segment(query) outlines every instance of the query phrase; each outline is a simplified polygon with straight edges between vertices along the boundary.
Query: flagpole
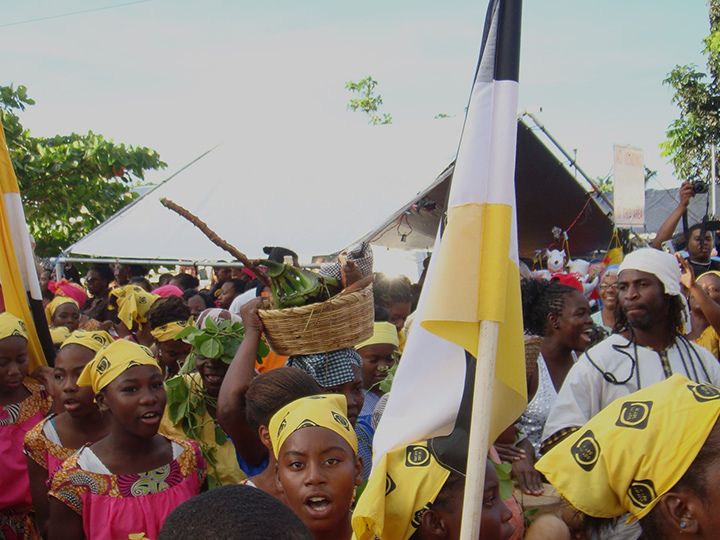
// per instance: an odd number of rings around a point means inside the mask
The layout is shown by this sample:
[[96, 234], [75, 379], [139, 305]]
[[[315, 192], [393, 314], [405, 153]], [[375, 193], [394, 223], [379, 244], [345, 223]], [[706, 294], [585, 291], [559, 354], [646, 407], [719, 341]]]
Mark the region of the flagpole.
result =
[[495, 374], [495, 364], [499, 327], [499, 323], [495, 321], [481, 321], [478, 344], [478, 355], [476, 365], [473, 390], [472, 413], [470, 423], [468, 457], [463, 504], [460, 540], [475, 540], [479, 539], [487, 455], [489, 445], [488, 441], [492, 406], [492, 393]]

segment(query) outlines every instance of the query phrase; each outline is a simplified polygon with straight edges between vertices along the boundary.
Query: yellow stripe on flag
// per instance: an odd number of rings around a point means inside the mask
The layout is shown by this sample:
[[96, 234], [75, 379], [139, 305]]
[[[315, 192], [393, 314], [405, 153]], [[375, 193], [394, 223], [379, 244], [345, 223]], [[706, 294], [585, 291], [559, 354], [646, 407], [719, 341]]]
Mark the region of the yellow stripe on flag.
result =
[[510, 205], [485, 203], [467, 203], [451, 208], [448, 213], [448, 224], [443, 233], [441, 248], [435, 255], [437, 268], [434, 279], [445, 286], [430, 288], [424, 315], [421, 325], [428, 331], [461, 347], [477, 358], [480, 321], [491, 320], [500, 323], [498, 342], [490, 441], [492, 441], [521, 415], [527, 404], [523, 331], [519, 268], [510, 256], [513, 211]]
[[47, 365], [28, 304], [28, 298], [17, 259], [11, 231], [12, 225], [9, 221], [9, 215], [6, 204], [7, 198], [20, 197], [18, 185], [8, 151], [3, 128], [0, 121], [0, 283], [6, 311], [11, 313], [22, 319], [26, 323], [29, 337], [30, 373], [39, 366]]

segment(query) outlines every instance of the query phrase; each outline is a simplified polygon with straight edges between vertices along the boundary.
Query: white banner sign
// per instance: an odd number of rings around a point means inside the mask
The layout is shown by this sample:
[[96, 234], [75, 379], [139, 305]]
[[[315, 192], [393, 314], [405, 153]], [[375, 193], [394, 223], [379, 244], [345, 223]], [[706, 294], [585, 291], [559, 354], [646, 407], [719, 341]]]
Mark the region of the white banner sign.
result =
[[644, 226], [645, 196], [643, 150], [628, 146], [614, 145], [614, 220], [617, 227], [627, 227]]

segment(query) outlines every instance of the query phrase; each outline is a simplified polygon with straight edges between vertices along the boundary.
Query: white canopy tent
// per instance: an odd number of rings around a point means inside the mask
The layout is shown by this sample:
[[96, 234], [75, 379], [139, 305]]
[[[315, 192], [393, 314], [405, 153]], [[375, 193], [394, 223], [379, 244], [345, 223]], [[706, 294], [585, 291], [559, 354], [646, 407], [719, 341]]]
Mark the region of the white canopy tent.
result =
[[314, 255], [335, 253], [362, 238], [434, 181], [454, 158], [462, 127], [461, 119], [441, 119], [413, 125], [357, 126], [351, 130], [344, 129], [341, 137], [332, 125], [293, 129], [279, 126], [267, 136], [241, 137], [209, 150], [65, 250], [64, 255], [111, 259], [162, 260], [202, 264], [206, 262], [230, 260], [230, 255], [215, 246], [196, 228], [160, 204], [159, 199], [166, 197], [185, 207], [203, 220], [222, 237], [252, 258], [263, 256], [262, 246], [280, 245], [295, 250], [306, 263]]
[[[263, 257], [262, 246], [280, 245], [297, 251], [303, 263], [312, 263], [312, 256], [333, 254], [362, 240], [376, 245], [376, 257], [388, 261], [387, 253], [378, 251], [377, 247], [416, 253], [405, 255], [405, 274], [423, 258], [421, 254], [432, 247], [443, 212], [462, 124], [458, 119], [441, 119], [413, 125], [357, 126], [340, 137], [331, 126], [313, 126], [311, 138], [304, 131], [278, 130], [270, 136], [239, 139], [207, 151], [66, 250], [65, 255], [117, 260], [200, 265], [230, 261], [231, 257], [208, 240], [199, 230], [160, 204], [159, 199], [166, 197], [189, 209], [225, 239], [252, 258]], [[519, 120], [516, 173], [519, 246], [521, 255], [531, 259], [535, 250], [554, 246], [553, 227], [569, 231], [573, 254], [584, 254], [607, 247], [613, 227], [609, 202], [579, 183], [559, 156], [537, 137], [536, 126]]]

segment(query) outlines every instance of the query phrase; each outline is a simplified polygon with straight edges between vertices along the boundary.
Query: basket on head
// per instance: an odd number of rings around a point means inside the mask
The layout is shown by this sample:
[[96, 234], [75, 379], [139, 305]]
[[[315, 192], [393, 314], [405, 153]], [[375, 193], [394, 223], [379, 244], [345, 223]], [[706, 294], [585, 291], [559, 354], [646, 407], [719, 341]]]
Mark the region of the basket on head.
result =
[[326, 301], [299, 307], [280, 309], [260, 309], [258, 313], [264, 325], [266, 339], [274, 352], [281, 355], [316, 354], [353, 346], [371, 337], [374, 329], [374, 307], [372, 286], [370, 285], [360, 290], [346, 294], [340, 294]]

